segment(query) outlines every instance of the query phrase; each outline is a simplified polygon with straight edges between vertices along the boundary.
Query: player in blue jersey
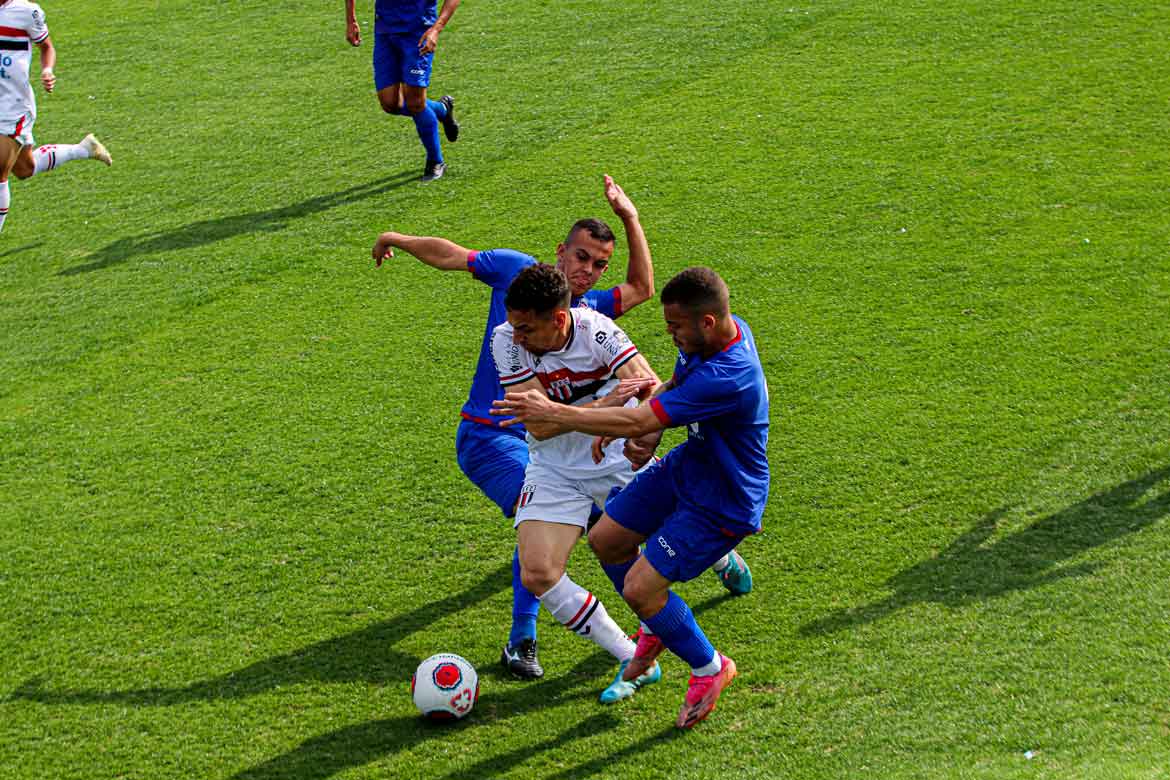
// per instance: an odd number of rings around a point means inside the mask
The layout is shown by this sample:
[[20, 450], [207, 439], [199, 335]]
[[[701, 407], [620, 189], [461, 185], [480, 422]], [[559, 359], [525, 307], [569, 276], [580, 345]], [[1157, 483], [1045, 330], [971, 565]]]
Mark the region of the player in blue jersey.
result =
[[[462, 0], [443, 0], [442, 7], [436, 14], [436, 0], [375, 0], [375, 20], [373, 54], [374, 81], [380, 105], [386, 113], [412, 117], [420, 139], [426, 151], [426, 162], [422, 179], [428, 182], [442, 177], [446, 169], [438, 131], [440, 124], [448, 141], [456, 142], [460, 128], [454, 117], [454, 99], [448, 94], [437, 100], [428, 99], [427, 94], [438, 37]], [[346, 0], [347, 41], [355, 47], [361, 44], [361, 31], [355, 15], [354, 0]]]
[[[491, 298], [478, 364], [456, 437], [457, 460], [467, 477], [511, 519], [522, 488], [529, 455], [523, 426], [503, 428], [491, 412], [492, 402], [504, 396], [489, 345], [494, 328], [507, 320], [504, 300], [509, 284], [523, 269], [538, 262], [529, 255], [510, 249], [474, 251], [442, 238], [420, 237], [388, 232], [379, 236], [372, 253], [378, 265], [398, 247], [438, 270], [466, 270], [491, 288]], [[593, 290], [614, 254], [615, 238], [611, 229], [601, 220], [587, 219], [575, 222], [564, 241], [556, 247], [556, 265], [569, 280], [573, 306], [586, 306], [614, 319], [654, 295], [651, 254], [635, 206], [619, 185], [606, 175], [604, 193], [615, 215], [622, 220], [630, 247], [626, 281], [608, 290]], [[501, 661], [516, 677], [535, 678], [544, 675], [537, 656], [536, 619], [541, 602], [523, 586], [518, 555], [513, 557], [513, 620], [509, 638], [502, 652]]]
[[514, 416], [502, 425], [524, 422], [555, 424], [589, 434], [610, 437], [646, 437], [672, 426], [687, 426], [689, 437], [662, 460], [640, 473], [623, 491], [607, 502], [605, 514], [589, 533], [590, 542], [611, 581], [642, 621], [636, 654], [618, 674], [610, 688], [632, 685], [666, 647], [690, 665], [693, 674], [676, 725], [688, 729], [714, 710], [718, 697], [738, 672], [733, 661], [716, 650], [697, 624], [689, 606], [669, 588], [675, 582], [688, 581], [725, 556], [745, 537], [759, 531], [770, 480], [767, 452], [769, 401], [763, 370], [749, 326], [730, 312], [727, 287], [713, 270], [693, 267], [680, 273], [665, 286], [661, 296], [667, 328], [680, 351], [673, 375], [647, 403], [631, 408], [592, 409], [556, 404], [539, 392], [509, 393], [495, 404], [495, 414]]

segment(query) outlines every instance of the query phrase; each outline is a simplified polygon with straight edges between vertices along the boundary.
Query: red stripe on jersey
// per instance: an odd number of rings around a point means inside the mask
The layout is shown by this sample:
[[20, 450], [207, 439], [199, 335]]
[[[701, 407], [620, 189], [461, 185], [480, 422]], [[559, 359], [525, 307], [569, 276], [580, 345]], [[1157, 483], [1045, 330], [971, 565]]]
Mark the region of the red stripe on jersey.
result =
[[494, 426], [498, 426], [498, 421], [474, 416], [465, 412], [461, 412], [462, 419], [485, 425]]
[[20, 135], [24, 124], [27, 118], [27, 115], [23, 115], [20, 119], [11, 135], [14, 136]]
[[623, 312], [620, 286], [614, 288], [614, 309], [615, 317], [620, 316]]
[[467, 261], [467, 269], [474, 277], [475, 273], [475, 260], [479, 252], [475, 250], [471, 250], [468, 254]]
[[601, 368], [585, 372], [576, 372], [566, 367], [550, 372], [537, 372], [536, 374], [543, 386], [547, 388], [557, 381], [562, 380], [567, 378], [571, 381], [578, 381], [602, 379], [607, 376], [611, 371], [607, 368]]
[[637, 351], [636, 346], [631, 344], [629, 347], [613, 359], [609, 364], [611, 368], [617, 363], [627, 356]]
[[720, 351], [726, 352], [734, 345], [742, 340], [742, 332], [737, 322], [736, 324], [736, 336]]
[[657, 418], [665, 426], [672, 426], [672, 421], [669, 415], [664, 408], [659, 398], [656, 397], [650, 400], [650, 407]]
[[565, 623], [566, 626], [571, 626], [582, 616], [590, 605], [594, 600], [594, 597], [592, 593], [587, 592], [587, 598], [580, 610], [573, 616], [573, 618]]
[[508, 383], [515, 383], [521, 379], [521, 378], [526, 379], [530, 378], [534, 373], [530, 370], [526, 370], [521, 372], [500, 378], [501, 385]]
[[0, 26], [0, 36], [19, 37], [27, 39], [30, 37], [27, 31], [22, 29], [5, 26]]

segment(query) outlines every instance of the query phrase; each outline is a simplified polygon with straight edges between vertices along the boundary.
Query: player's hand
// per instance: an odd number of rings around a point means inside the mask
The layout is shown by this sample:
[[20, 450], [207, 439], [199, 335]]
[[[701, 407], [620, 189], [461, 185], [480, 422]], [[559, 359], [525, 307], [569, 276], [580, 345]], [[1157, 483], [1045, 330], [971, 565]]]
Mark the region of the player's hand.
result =
[[418, 47], [419, 53], [424, 55], [434, 52], [437, 47], [437, 43], [439, 34], [439, 28], [432, 26], [421, 36], [418, 42]]
[[598, 400], [596, 407], [618, 407], [623, 406], [632, 398], [641, 398], [657, 384], [655, 379], [647, 377], [634, 377], [620, 380], [617, 386], [607, 395]]
[[56, 78], [52, 68], [43, 68], [41, 74], [41, 78], [42, 84], [46, 92], [51, 93], [55, 86]]
[[359, 23], [355, 20], [350, 20], [347, 22], [346, 39], [350, 45], [356, 47], [361, 45], [361, 33]]
[[597, 436], [593, 442], [591, 448], [593, 463], [598, 464], [603, 460], [605, 449], [613, 442], [616, 437], [604, 436]]
[[504, 398], [493, 401], [493, 407], [489, 412], [495, 416], [513, 416], [512, 420], [505, 420], [500, 423], [501, 427], [506, 427], [525, 422], [555, 422], [555, 415], [558, 405], [549, 399], [544, 392], [537, 390], [530, 390], [525, 392], [507, 391]]
[[636, 471], [644, 466], [653, 457], [654, 453], [662, 438], [663, 430], [657, 430], [639, 437], [626, 439], [622, 454], [631, 462], [631, 469]]
[[637, 209], [621, 187], [608, 175], [604, 175], [605, 186], [605, 195], [615, 215], [624, 220], [629, 219], [636, 219], [638, 215]]
[[380, 267], [385, 259], [393, 258], [394, 254], [393, 250], [395, 234], [392, 232], [387, 232], [380, 234], [372, 250], [372, 256], [376, 263], [376, 267]]

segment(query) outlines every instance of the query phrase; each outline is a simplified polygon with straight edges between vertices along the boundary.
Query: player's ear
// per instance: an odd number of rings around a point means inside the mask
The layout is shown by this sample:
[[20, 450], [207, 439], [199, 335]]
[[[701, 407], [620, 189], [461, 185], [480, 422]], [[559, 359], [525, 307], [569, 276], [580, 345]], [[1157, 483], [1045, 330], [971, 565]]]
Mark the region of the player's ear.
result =
[[700, 323], [701, 330], [714, 330], [717, 324], [717, 318], [712, 314], [706, 313], [701, 316]]
[[557, 309], [554, 313], [554, 320], [558, 330], [563, 329], [569, 318], [569, 312], [563, 309]]

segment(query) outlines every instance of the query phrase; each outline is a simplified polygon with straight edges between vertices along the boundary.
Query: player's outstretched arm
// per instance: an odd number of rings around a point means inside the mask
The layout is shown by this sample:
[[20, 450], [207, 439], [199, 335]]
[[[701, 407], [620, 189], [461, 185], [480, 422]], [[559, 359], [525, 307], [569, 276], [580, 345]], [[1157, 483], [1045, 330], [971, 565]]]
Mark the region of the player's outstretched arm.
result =
[[439, 35], [445, 27], [462, 0], [444, 0], [435, 24], [426, 30], [418, 43], [420, 53], [427, 54], [435, 51]]
[[592, 435], [629, 438], [640, 436], [666, 427], [647, 403], [631, 408], [584, 408], [554, 403], [543, 391], [530, 390], [523, 393], [512, 390], [505, 393], [505, 398], [493, 402], [492, 415], [510, 416], [514, 419], [501, 422], [502, 428], [522, 422], [531, 433], [534, 426], [551, 426], [565, 430], [573, 430]]
[[360, 45], [361, 39], [360, 26], [356, 19], [355, 8], [355, 0], [346, 0], [346, 39], [350, 45], [356, 47]]
[[470, 250], [446, 239], [435, 237], [412, 236], [391, 231], [380, 234], [372, 250], [372, 256], [379, 268], [384, 260], [394, 257], [394, 249], [400, 249], [412, 255], [427, 265], [440, 270], [466, 270]]
[[622, 220], [629, 244], [629, 258], [626, 280], [620, 285], [621, 291], [622, 309], [626, 311], [653, 297], [655, 292], [654, 285], [652, 259], [646, 236], [640, 223], [637, 209], [621, 187], [609, 175], [605, 175], [605, 195], [614, 213]]
[[56, 80], [54, 70], [56, 62], [56, 52], [54, 47], [50, 38], [46, 37], [44, 40], [36, 44], [40, 52], [41, 70], [41, 76], [42, 84], [46, 92], [52, 92], [55, 86]]

